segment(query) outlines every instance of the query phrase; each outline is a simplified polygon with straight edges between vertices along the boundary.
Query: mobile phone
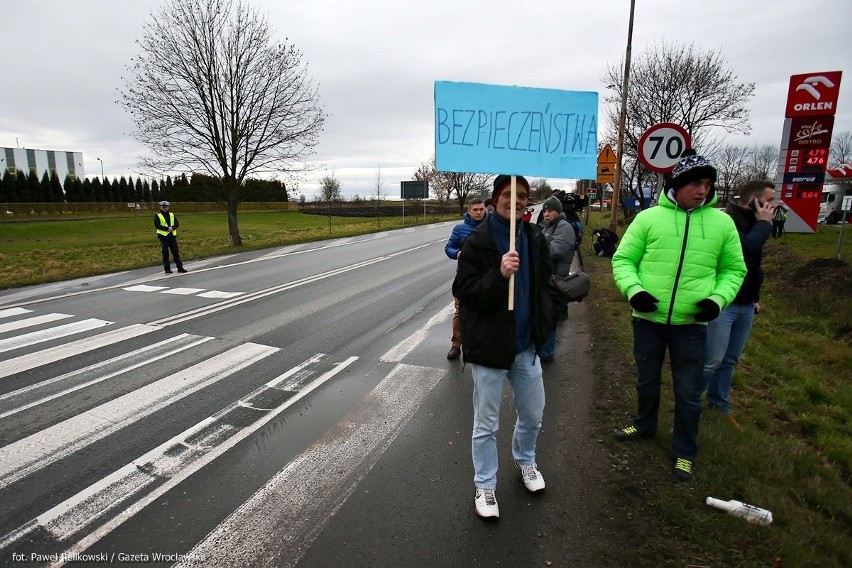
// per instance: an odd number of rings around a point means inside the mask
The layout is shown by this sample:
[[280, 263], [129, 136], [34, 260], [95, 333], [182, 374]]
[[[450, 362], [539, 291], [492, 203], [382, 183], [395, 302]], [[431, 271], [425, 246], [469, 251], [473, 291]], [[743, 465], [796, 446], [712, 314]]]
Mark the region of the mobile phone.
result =
[[758, 207], [762, 208], [765, 204], [766, 203], [759, 199], [755, 199], [750, 202], [750, 207], [756, 212]]

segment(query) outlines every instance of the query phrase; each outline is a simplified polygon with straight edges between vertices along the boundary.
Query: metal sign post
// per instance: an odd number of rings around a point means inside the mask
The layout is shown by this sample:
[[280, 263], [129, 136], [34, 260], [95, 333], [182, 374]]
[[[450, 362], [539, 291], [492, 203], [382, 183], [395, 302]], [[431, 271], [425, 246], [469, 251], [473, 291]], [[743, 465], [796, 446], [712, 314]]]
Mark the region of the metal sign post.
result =
[[847, 222], [850, 209], [852, 209], [852, 196], [844, 196], [842, 205], [843, 215], [841, 220], [841, 224], [837, 248], [835, 256], [837, 260], [841, 260], [840, 252], [841, 250], [845, 227]]

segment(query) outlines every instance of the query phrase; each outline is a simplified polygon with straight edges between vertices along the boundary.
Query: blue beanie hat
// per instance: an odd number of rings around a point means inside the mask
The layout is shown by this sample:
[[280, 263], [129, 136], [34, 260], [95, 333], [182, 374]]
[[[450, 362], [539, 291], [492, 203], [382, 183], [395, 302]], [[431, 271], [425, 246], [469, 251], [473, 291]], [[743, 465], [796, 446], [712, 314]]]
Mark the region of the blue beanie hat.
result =
[[716, 170], [706, 158], [697, 154], [694, 149], [689, 148], [682, 153], [681, 159], [675, 167], [670, 178], [666, 182], [665, 187], [676, 191], [688, 184], [701, 179], [710, 179], [713, 185], [717, 179], [717, 174]]

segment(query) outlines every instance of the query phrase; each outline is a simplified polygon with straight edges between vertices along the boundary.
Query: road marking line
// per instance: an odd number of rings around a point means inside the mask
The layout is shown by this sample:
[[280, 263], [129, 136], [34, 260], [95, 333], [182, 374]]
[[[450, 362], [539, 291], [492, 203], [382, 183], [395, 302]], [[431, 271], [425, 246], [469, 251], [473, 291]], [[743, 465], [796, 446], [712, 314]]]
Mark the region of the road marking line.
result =
[[110, 325], [114, 322], [91, 318], [84, 320], [68, 324], [53, 327], [49, 329], [20, 335], [6, 339], [0, 341], [0, 353], [31, 345], [48, 341]]
[[[213, 339], [212, 337], [203, 337], [187, 334], [182, 334], [83, 368], [1, 395], [0, 402], [4, 406], [11, 406], [9, 410], [0, 413], [0, 419], [55, 399], [70, 393], [160, 360]], [[33, 391], [49, 391], [49, 387], [55, 385], [61, 389], [61, 383], [66, 383], [82, 377], [92, 377], [84, 382], [15, 407], [15, 398], [25, 399], [27, 394]], [[97, 372], [104, 372], [99, 376], [92, 376]], [[3, 402], [12, 399], [11, 403]]]
[[443, 322], [447, 317], [452, 315], [454, 311], [454, 303], [451, 303], [445, 308], [441, 310], [428, 321], [425, 326], [392, 348], [379, 358], [380, 360], [388, 362], [399, 362], [424, 340], [432, 327], [439, 323]]
[[21, 308], [9, 308], [0, 310], [0, 318], [10, 317], [27, 313], [31, 312], [32, 310]]
[[69, 314], [53, 313], [37, 316], [36, 316], [3, 324], [0, 324], [0, 333], [3, 333], [16, 330], [52, 322], [68, 318], [73, 316]]
[[197, 295], [200, 297], [219, 299], [224, 299], [231, 298], [243, 295], [243, 292], [231, 292], [211, 290]]
[[198, 294], [205, 291], [207, 289], [191, 288], [173, 288], [169, 289], [166, 289], [161, 292], [165, 294], [186, 295], [191, 295]]
[[278, 351], [278, 348], [252, 343], [245, 343], [179, 372], [138, 389], [27, 437], [0, 448], [0, 490], [21, 479], [149, 415]]
[[139, 284], [134, 286], [126, 287], [122, 288], [127, 291], [144, 292], [158, 292], [169, 288], [165, 286], [159, 286]]
[[46, 349], [4, 361], [0, 369], [0, 378], [8, 376], [34, 368], [52, 363], [60, 360], [152, 332], [161, 330], [160, 327], [138, 324], [134, 324], [129, 326], [113, 330], [91, 337], [75, 341], [53, 348]]
[[[82, 552], [174, 487], [207, 465], [246, 438], [259, 430], [285, 410], [321, 386], [359, 358], [354, 356], [335, 364], [333, 368], [319, 376], [273, 410], [267, 412], [252, 424], [225, 434], [231, 436], [203, 453], [185, 454], [186, 463], [175, 462], [171, 456], [177, 446], [197, 448], [198, 444], [187, 441], [206, 428], [213, 429], [218, 419], [224, 416], [244, 400], [249, 400], [271, 384], [287, 384], [288, 378], [303, 375], [308, 366], [323, 358], [324, 354], [317, 354], [271, 382], [161, 445], [19, 528], [0, 539], [0, 551], [42, 526], [60, 540], [76, 534], [104, 516], [107, 511], [113, 516], [66, 551], [66, 558]], [[140, 494], [145, 488], [155, 482], [162, 483], [123, 510], [117, 511], [115, 500], [126, 501], [125, 493]], [[63, 561], [50, 566], [63, 566]], [[169, 477], [163, 484], [163, 475]]]
[[301, 557], [398, 435], [430, 391], [446, 375], [446, 370], [400, 364], [396, 366], [353, 412], [346, 416], [320, 440], [297, 457], [193, 548], [182, 561], [177, 562], [173, 567], [201, 566], [212, 560], [223, 566], [295, 566]]

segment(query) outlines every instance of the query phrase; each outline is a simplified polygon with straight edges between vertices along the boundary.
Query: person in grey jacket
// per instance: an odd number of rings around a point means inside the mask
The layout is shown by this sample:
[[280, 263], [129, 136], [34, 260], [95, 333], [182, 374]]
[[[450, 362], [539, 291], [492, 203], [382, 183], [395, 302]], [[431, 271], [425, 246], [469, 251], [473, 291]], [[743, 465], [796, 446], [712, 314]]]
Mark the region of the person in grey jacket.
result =
[[576, 248], [576, 240], [574, 229], [568, 221], [563, 211], [561, 202], [555, 197], [550, 197], [542, 204], [543, 216], [542, 225], [543, 233], [549, 244], [550, 258], [554, 268], [554, 274], [558, 276], [569, 276]]
[[[576, 248], [576, 238], [574, 230], [563, 211], [562, 204], [558, 198], [551, 196], [542, 204], [542, 231], [549, 245], [549, 255], [555, 276], [569, 276]], [[556, 329], [552, 329], [541, 351], [541, 359], [545, 362], [553, 361], [555, 357]], [[556, 307], [558, 319], [567, 319], [567, 303], [560, 296], [560, 303]]]

